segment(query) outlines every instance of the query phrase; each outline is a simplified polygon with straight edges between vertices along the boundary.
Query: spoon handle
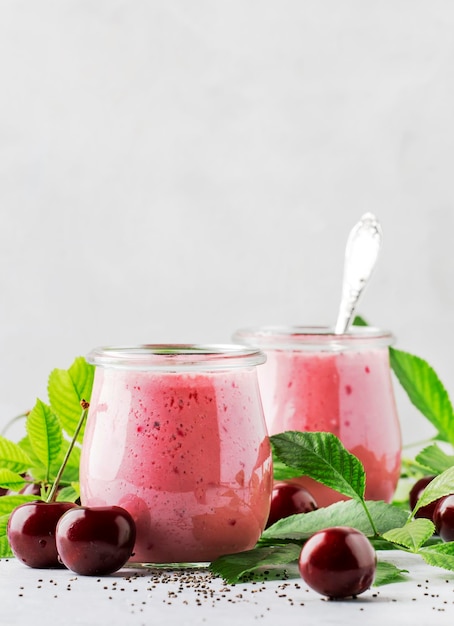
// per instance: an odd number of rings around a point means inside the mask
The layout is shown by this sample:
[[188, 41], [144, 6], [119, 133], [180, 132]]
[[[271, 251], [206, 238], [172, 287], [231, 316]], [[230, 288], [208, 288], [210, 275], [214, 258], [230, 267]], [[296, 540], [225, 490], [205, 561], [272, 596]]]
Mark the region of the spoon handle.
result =
[[374, 215], [366, 212], [351, 231], [347, 241], [345, 256], [343, 283], [341, 302], [334, 334], [342, 334], [347, 331], [353, 318], [358, 301], [374, 269], [382, 243], [382, 232], [380, 224]]

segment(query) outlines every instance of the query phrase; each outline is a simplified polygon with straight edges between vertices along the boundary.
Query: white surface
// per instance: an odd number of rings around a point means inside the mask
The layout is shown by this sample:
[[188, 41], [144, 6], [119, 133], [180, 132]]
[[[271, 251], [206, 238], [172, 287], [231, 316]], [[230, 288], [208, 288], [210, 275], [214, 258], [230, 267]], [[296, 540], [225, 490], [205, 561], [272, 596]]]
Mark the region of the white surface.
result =
[[390, 560], [400, 567], [410, 570], [408, 581], [370, 589], [355, 600], [330, 601], [310, 590], [300, 578], [293, 577], [288, 580], [241, 584], [230, 586], [203, 573], [187, 574], [180, 577], [165, 572], [158, 574], [123, 570], [115, 575], [100, 578], [82, 577], [65, 570], [35, 570], [27, 568], [16, 560], [0, 561], [0, 623], [10, 626], [43, 626], [49, 623], [88, 626], [107, 624], [111, 626], [144, 626], [152, 623], [173, 626], [212, 624], [219, 626], [230, 626], [234, 622], [242, 625], [312, 624], [346, 626], [366, 624], [370, 626], [389, 624], [428, 626], [452, 624], [454, 596], [454, 577], [451, 573], [424, 565], [420, 558], [399, 552], [381, 554], [382, 560]]
[[[356, 0], [216, 0], [99, 0], [90, 3], [84, 0], [3, 0], [0, 7], [0, 422], [33, 405], [36, 396], [45, 397], [47, 375], [53, 367], [68, 367], [74, 357], [100, 344], [170, 341], [227, 341], [238, 326], [266, 323], [334, 323], [338, 308], [344, 249], [348, 231], [366, 209], [375, 212], [382, 222], [384, 237], [382, 256], [359, 309], [371, 323], [394, 330], [400, 347], [425, 357], [434, 365], [450, 391], [454, 391], [451, 362], [454, 303], [453, 207], [454, 5], [450, 0], [385, 0], [379, 3]], [[405, 441], [421, 437], [429, 429], [408, 404], [402, 401], [401, 413]]]

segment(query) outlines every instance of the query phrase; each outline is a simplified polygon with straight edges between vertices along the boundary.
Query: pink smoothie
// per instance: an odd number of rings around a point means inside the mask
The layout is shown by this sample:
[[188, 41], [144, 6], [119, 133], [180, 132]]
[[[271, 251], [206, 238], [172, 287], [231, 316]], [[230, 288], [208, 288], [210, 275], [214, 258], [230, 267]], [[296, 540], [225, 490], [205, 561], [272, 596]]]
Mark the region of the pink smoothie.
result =
[[120, 505], [131, 513], [137, 525], [137, 539], [132, 562], [158, 563], [210, 561], [221, 555], [252, 548], [261, 534], [268, 516], [272, 481], [271, 455], [259, 394], [255, 368], [203, 373], [140, 371], [107, 368], [97, 368], [81, 458], [81, 498], [84, 505]]
[[[301, 337], [295, 336], [290, 342], [291, 348], [287, 349], [281, 344], [277, 350], [270, 346], [265, 349], [259, 338], [256, 344], [266, 351], [268, 361], [257, 369], [267, 425], [270, 434], [275, 434], [288, 430], [332, 432], [339, 437], [347, 449], [361, 460], [366, 472], [366, 495], [368, 499], [391, 501], [400, 473], [401, 449], [401, 436], [390, 372], [388, 347], [385, 339], [379, 339], [365, 330], [357, 332], [366, 333], [350, 340], [324, 336], [318, 341], [311, 339], [308, 346]], [[306, 478], [299, 479], [312, 493], [321, 507], [341, 498], [338, 494]]]

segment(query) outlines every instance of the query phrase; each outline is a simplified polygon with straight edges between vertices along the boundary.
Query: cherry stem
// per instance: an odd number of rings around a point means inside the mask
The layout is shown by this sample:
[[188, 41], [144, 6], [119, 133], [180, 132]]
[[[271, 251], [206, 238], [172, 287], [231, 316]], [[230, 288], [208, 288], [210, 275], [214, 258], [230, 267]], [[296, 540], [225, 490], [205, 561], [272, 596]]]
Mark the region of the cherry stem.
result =
[[434, 442], [434, 438], [428, 438], [423, 440], [415, 442], [406, 443], [406, 444], [401, 447], [404, 449], [409, 449], [411, 448], [425, 446], [429, 444]]
[[365, 501], [362, 497], [361, 499], [361, 503], [365, 511], [365, 512], [370, 524], [375, 536], [378, 537], [379, 533], [374, 521], [369, 510]]
[[55, 501], [59, 484], [63, 473], [71, 453], [73, 449], [80, 431], [85, 420], [87, 413], [88, 413], [89, 403], [83, 399], [79, 402], [82, 408], [82, 411], [72, 439], [69, 445], [63, 460], [56, 477], [54, 481], [51, 489], [46, 499], [47, 503]]
[[0, 433], [1, 436], [4, 436], [11, 426], [17, 422], [21, 420], [26, 419], [29, 413], [29, 411], [27, 411], [23, 413], [14, 417], [7, 422], [7, 423], [3, 428]]

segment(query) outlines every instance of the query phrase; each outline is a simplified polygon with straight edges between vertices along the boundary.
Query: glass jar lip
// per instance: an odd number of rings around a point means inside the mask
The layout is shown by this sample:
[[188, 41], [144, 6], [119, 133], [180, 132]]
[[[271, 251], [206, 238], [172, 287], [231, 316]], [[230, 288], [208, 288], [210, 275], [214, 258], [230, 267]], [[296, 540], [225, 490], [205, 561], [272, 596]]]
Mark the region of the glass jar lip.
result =
[[271, 325], [239, 329], [234, 333], [233, 340], [238, 343], [252, 346], [262, 349], [313, 351], [317, 350], [326, 351], [364, 350], [388, 347], [394, 343], [394, 336], [390, 331], [368, 326], [352, 326], [346, 334], [336, 334], [333, 327], [323, 326], [275, 326]]
[[261, 364], [266, 361], [266, 355], [256, 348], [238, 344], [179, 344], [164, 343], [160, 344], [146, 344], [118, 346], [106, 346], [94, 348], [86, 357], [87, 361], [94, 365], [109, 368], [149, 371], [203, 371], [222, 370], [236, 368], [247, 368]]

